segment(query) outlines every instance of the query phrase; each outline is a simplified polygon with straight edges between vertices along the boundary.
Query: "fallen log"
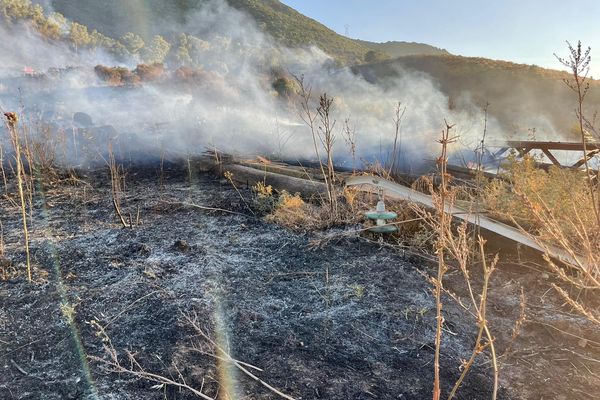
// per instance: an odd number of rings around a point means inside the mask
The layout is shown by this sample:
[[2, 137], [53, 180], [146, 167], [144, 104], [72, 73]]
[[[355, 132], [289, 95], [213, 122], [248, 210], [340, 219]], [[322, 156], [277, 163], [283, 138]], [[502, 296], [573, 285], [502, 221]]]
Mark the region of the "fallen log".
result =
[[291, 193], [299, 193], [306, 197], [310, 197], [327, 193], [327, 188], [325, 184], [317, 181], [290, 176], [258, 169], [243, 165], [237, 164], [228, 164], [222, 166], [222, 172], [231, 172], [233, 181], [251, 188], [260, 182], [266, 185], [270, 185], [277, 190], [285, 190]]

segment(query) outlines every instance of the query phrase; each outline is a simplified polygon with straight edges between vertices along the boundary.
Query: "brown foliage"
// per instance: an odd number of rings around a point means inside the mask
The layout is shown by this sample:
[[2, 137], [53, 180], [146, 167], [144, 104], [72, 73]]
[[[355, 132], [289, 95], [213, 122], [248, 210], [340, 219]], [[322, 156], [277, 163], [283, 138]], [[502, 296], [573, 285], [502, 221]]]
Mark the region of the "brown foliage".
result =
[[128, 69], [123, 67], [110, 67], [101, 65], [97, 65], [94, 70], [97, 76], [108, 84], [112, 86], [116, 86], [131, 85], [139, 84], [140, 78]]
[[154, 81], [164, 79], [166, 75], [166, 69], [162, 63], [155, 63], [153, 64], [139, 64], [133, 72], [144, 82]]

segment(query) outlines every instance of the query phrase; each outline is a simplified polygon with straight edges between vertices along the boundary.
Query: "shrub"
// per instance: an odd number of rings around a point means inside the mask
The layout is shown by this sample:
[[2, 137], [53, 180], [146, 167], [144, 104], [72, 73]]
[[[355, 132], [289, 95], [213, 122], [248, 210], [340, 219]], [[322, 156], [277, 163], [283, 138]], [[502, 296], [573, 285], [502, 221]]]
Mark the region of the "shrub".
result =
[[[593, 215], [592, 203], [586, 201], [588, 191], [584, 173], [578, 170], [564, 169], [552, 166], [546, 171], [538, 167], [533, 157], [527, 155], [521, 162], [511, 156], [505, 166], [506, 170], [501, 179], [492, 180], [485, 186], [483, 195], [485, 207], [490, 212], [492, 216], [509, 222], [514, 222], [543, 239], [548, 240], [552, 239], [544, 222], [537, 218], [532, 211], [539, 211], [545, 208], [551, 209], [559, 220], [565, 222], [576, 219], [574, 207], [575, 203], [583, 215]], [[569, 224], [562, 224], [566, 228]]]
[[299, 85], [294, 78], [286, 77], [279, 77], [272, 83], [272, 87], [278, 94], [280, 96], [284, 98], [290, 98], [299, 93], [300, 89]]
[[129, 84], [130, 85], [139, 84], [139, 77], [132, 72], [128, 69], [123, 67], [109, 67], [101, 65], [97, 65], [94, 70], [97, 76], [102, 80], [109, 84], [109, 85], [118, 86]]
[[266, 219], [270, 221], [294, 230], [303, 230], [318, 225], [318, 220], [315, 216], [317, 212], [314, 206], [307, 203], [303, 200], [299, 194], [292, 195], [285, 191], [283, 191], [279, 197], [274, 210]]
[[137, 65], [137, 67], [134, 72], [141, 80], [145, 82], [154, 81], [162, 79], [166, 76], [166, 71], [164, 65], [160, 63], [156, 63], [154, 64], [141, 64]]

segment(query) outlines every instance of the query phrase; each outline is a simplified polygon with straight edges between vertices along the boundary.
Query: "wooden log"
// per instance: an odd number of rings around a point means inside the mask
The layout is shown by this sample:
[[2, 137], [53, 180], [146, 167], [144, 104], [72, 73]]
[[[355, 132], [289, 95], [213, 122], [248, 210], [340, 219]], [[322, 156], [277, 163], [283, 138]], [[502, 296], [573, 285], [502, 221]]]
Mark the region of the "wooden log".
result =
[[316, 175], [309, 169], [304, 169], [275, 163], [267, 164], [255, 162], [239, 162], [239, 164], [252, 168], [263, 171], [270, 172], [277, 174], [289, 176], [297, 178], [318, 181], [323, 181], [323, 178]]
[[235, 164], [222, 165], [222, 171], [232, 173], [232, 179], [236, 182], [250, 187], [254, 186], [259, 182], [270, 185], [277, 190], [285, 190], [291, 193], [299, 193], [305, 197], [310, 197], [315, 195], [319, 195], [327, 193], [327, 188], [324, 183], [295, 177], [257, 169], [243, 165]]

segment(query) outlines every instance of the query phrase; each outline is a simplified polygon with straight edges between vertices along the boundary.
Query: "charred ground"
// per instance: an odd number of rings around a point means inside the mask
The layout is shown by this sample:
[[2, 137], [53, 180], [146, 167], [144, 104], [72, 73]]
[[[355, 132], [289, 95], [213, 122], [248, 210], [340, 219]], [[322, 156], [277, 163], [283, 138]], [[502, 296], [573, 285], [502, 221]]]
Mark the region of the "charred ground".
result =
[[[152, 383], [126, 375], [111, 373], [100, 363], [89, 360], [88, 356], [104, 357], [103, 342], [89, 321], [97, 321], [106, 331], [122, 358], [124, 349], [135, 353], [147, 371], [176, 376], [174, 362], [187, 382], [214, 396], [219, 389], [219, 375], [214, 358], [189, 350], [195, 333], [182, 321], [182, 313], [194, 314], [199, 322], [212, 336], [220, 325], [233, 358], [261, 367], [260, 378], [297, 399], [428, 399], [431, 395], [435, 307], [424, 274], [431, 268], [426, 261], [401, 254], [397, 249], [353, 237], [331, 241], [324, 247], [311, 249], [310, 242], [324, 233], [294, 233], [250, 215], [241, 198], [229, 183], [204, 174], [190, 178], [187, 171], [174, 167], [166, 172], [163, 188], [159, 185], [155, 167], [128, 171], [127, 206], [140, 211], [142, 224], [135, 229], [124, 229], [116, 222], [110, 198], [110, 184], [105, 171], [89, 173], [84, 186], [46, 185], [37, 192], [32, 245], [37, 283], [29, 285], [21, 275], [0, 283], [0, 346], [0, 397], [8, 399], [132, 399], [193, 398], [181, 391], [152, 389]], [[593, 335], [581, 318], [555, 313], [559, 306], [538, 271], [503, 266], [494, 278], [490, 302], [490, 320], [501, 352], [508, 347], [514, 322], [519, 316], [520, 287], [525, 287], [528, 319], [508, 354], [501, 356], [502, 398], [586, 399], [598, 392], [599, 344], [576, 337]], [[475, 327], [470, 314], [447, 299], [445, 309], [446, 328], [442, 353], [442, 377], [446, 387], [458, 377], [460, 360], [470, 355]], [[23, 262], [18, 210], [4, 198], [1, 202], [7, 263], [18, 269]], [[492, 383], [489, 360], [481, 358], [458, 395], [462, 399], [489, 399]], [[238, 377], [240, 397], [251, 399], [277, 398], [274, 394], [240, 373]], [[235, 214], [190, 208], [182, 203], [192, 203], [239, 212]], [[458, 275], [449, 275], [450, 289], [464, 294]], [[243, 196], [250, 198], [250, 192], [241, 187]]]

